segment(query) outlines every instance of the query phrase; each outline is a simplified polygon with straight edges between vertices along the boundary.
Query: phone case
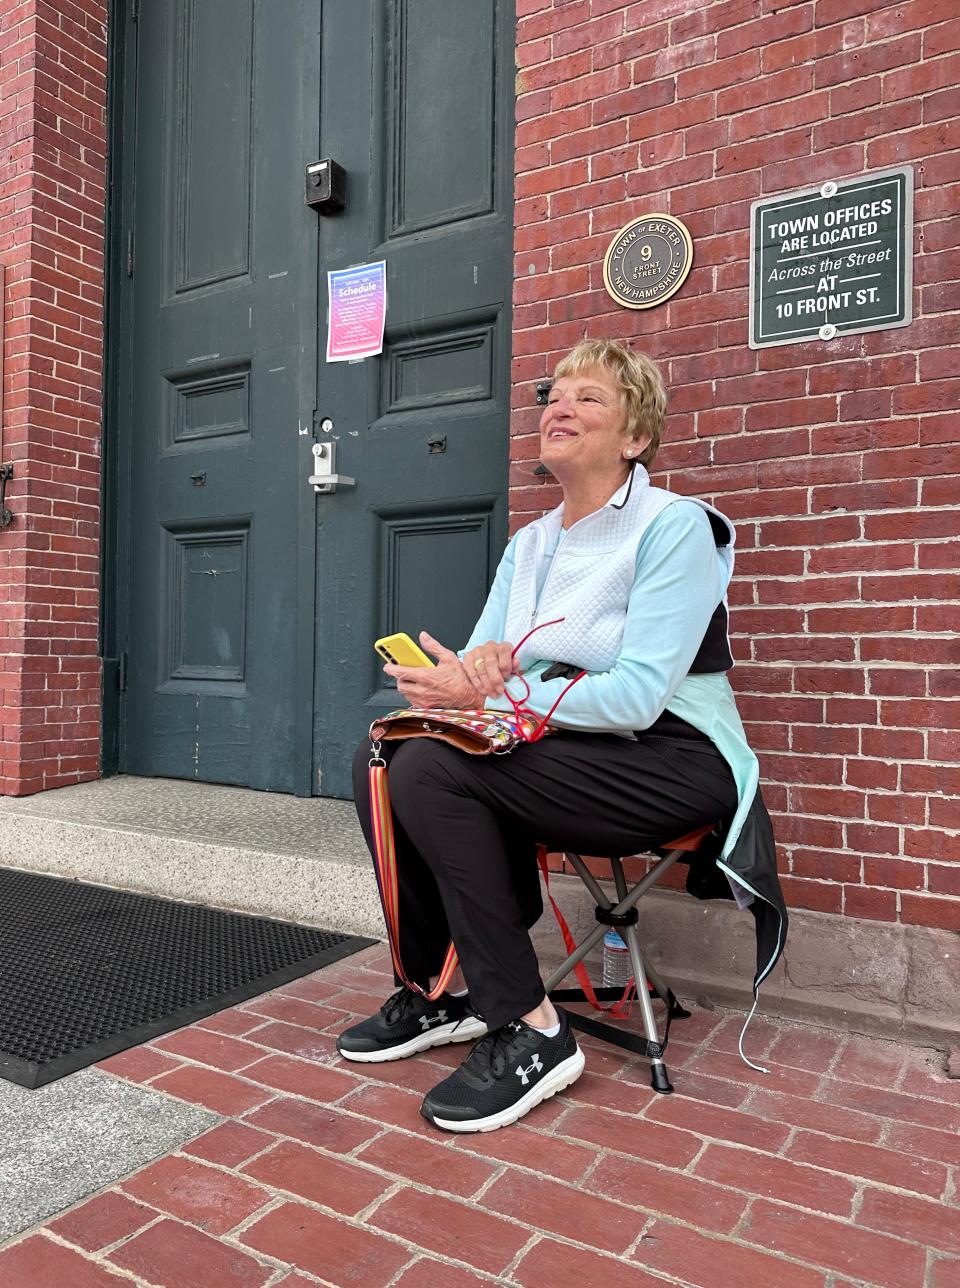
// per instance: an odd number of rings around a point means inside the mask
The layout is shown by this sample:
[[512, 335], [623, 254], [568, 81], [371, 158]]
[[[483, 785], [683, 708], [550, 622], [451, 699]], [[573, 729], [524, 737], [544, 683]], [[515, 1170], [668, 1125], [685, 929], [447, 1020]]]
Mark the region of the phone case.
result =
[[435, 664], [406, 633], [398, 633], [375, 641], [374, 647], [378, 654], [387, 661], [406, 666], [435, 666]]

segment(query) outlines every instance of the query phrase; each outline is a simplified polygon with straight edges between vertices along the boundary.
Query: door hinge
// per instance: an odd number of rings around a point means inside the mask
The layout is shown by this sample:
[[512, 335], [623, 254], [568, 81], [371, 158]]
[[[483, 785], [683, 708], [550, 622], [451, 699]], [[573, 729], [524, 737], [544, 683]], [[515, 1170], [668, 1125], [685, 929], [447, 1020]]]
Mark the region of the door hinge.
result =
[[134, 272], [134, 250], [133, 231], [132, 228], [128, 230], [127, 245], [126, 273], [128, 277], [132, 277]]
[[139, 20], [140, 0], [131, 0], [130, 18], [132, 22], [137, 23]]
[[123, 693], [127, 691], [128, 676], [128, 654], [125, 652], [121, 652], [118, 659], [117, 680], [117, 687], [119, 692]]

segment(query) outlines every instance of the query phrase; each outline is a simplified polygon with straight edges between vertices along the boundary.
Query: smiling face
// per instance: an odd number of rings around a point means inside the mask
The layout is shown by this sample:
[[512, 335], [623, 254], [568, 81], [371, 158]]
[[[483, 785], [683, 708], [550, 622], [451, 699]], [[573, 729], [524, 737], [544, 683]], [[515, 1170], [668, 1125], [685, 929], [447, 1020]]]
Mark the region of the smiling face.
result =
[[595, 476], [599, 480], [623, 481], [629, 456], [638, 456], [647, 440], [628, 437], [626, 404], [623, 393], [611, 375], [601, 368], [592, 368], [577, 374], [557, 379], [551, 389], [548, 401], [540, 420], [540, 459], [562, 483], [565, 478]]

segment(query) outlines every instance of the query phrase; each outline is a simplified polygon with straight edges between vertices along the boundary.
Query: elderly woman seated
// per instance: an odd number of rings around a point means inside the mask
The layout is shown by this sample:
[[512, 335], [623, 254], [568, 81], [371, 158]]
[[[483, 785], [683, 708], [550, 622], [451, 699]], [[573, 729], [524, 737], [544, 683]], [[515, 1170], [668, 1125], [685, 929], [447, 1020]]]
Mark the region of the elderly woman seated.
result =
[[[374, 1063], [407, 1057], [442, 1044], [478, 1040], [461, 1066], [426, 1095], [421, 1112], [436, 1127], [452, 1131], [486, 1131], [510, 1124], [581, 1076], [585, 1061], [565, 1014], [546, 997], [529, 931], [543, 911], [535, 847], [621, 855], [638, 853], [720, 819], [730, 823], [718, 867], [752, 907], [758, 928], [759, 983], [780, 954], [786, 922], [769, 824], [757, 791], [757, 762], [747, 745], [725, 673], [731, 666], [724, 599], [732, 569], [733, 527], [707, 504], [651, 486], [647, 471], [659, 444], [667, 396], [654, 362], [614, 341], [583, 341], [559, 363], [540, 423], [540, 458], [562, 487], [562, 505], [517, 533], [505, 551], [482, 615], [460, 655], [424, 633], [420, 642], [438, 659], [436, 668], [385, 666], [413, 707], [510, 710], [510, 692], [541, 717], [550, 711], [574, 674], [586, 672], [563, 697], [550, 720], [558, 732], [501, 756], [474, 757], [442, 742], [419, 739], [385, 745], [396, 844], [400, 937], [407, 977], [428, 992], [437, 982], [451, 937], [462, 969], [434, 1002], [402, 984], [377, 1014], [342, 1033], [337, 1048], [349, 1060]], [[359, 819], [373, 853], [365, 744], [359, 749], [353, 771]]]

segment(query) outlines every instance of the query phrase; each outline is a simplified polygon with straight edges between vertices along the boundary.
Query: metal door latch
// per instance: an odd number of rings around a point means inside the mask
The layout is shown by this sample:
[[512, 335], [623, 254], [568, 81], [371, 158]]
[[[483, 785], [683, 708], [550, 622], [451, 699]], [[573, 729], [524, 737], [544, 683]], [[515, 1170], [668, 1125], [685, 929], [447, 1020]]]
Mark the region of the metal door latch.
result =
[[13, 520], [13, 513], [5, 504], [5, 493], [8, 480], [13, 477], [14, 467], [11, 463], [6, 465], [0, 465], [0, 530], [10, 526]]
[[357, 481], [351, 477], [336, 473], [336, 441], [332, 441], [314, 443], [312, 448], [315, 464], [314, 468], [315, 472], [307, 479], [317, 493], [326, 494], [335, 492], [338, 487], [354, 487]]

